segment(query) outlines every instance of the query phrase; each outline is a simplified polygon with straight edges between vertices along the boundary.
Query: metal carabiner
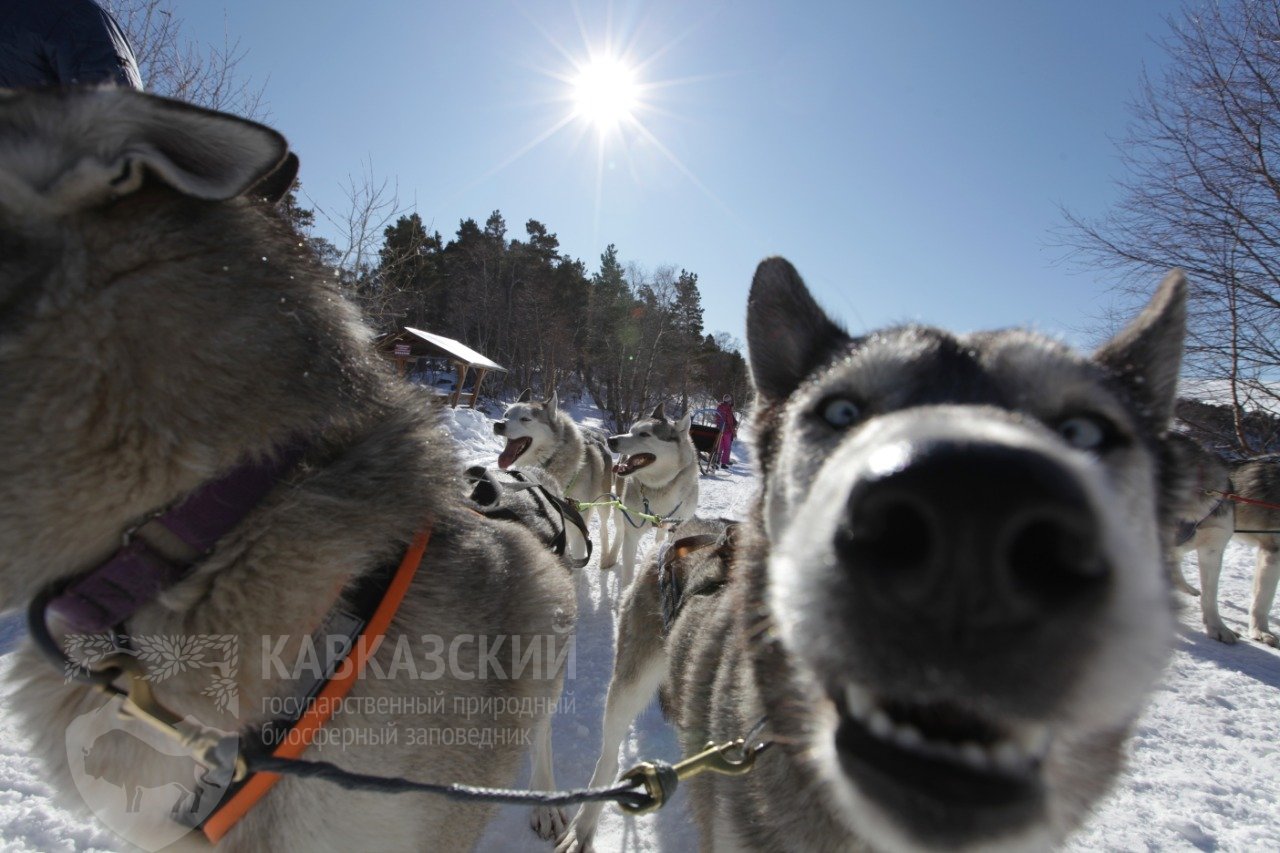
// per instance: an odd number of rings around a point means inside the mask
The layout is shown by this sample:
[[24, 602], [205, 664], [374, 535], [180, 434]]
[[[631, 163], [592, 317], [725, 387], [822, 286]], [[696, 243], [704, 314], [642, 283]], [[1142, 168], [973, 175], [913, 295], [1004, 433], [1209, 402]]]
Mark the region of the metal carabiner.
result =
[[746, 774], [753, 768], [755, 759], [761, 749], [755, 746], [748, 746], [743, 738], [719, 744], [709, 741], [703, 751], [687, 758], [674, 765], [657, 762], [644, 762], [623, 774], [621, 780], [642, 783], [650, 799], [649, 803], [637, 806], [619, 802], [619, 807], [631, 814], [646, 814], [659, 810], [674, 794], [679, 782], [706, 772], [733, 776]]
[[180, 744], [189, 756], [209, 771], [205, 780], [222, 787], [233, 781], [239, 781], [247, 775], [247, 764], [239, 749], [238, 735], [228, 735], [178, 715], [157, 699], [142, 663], [130, 655], [119, 654], [104, 660], [107, 667], [119, 670], [128, 680], [128, 688], [118, 693], [122, 700], [119, 714], [148, 725]]

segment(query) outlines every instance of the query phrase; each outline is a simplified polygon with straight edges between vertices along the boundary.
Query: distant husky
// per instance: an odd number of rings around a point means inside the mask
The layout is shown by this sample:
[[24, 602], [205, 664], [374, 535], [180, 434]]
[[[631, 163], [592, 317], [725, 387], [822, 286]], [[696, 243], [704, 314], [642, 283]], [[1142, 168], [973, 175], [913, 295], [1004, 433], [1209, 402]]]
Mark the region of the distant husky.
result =
[[[53, 598], [42, 614], [71, 619], [77, 634], [95, 619], [134, 638], [163, 638], [195, 651], [153, 684], [157, 700], [209, 727], [248, 734], [276, 720], [275, 702], [294, 698], [300, 681], [267, 661], [264, 640], [291, 664], [329, 615], [355, 605], [362, 580], [394, 568], [429, 529], [425, 555], [365, 672], [305, 754], [356, 772], [431, 781], [508, 785], [514, 780], [530, 738], [546, 738], [550, 716], [528, 714], [556, 703], [564, 668], [507, 667], [509, 678], [477, 676], [477, 642], [488, 639], [495, 651], [563, 634], [575, 614], [574, 584], [561, 563], [523, 526], [485, 518], [465, 506], [460, 453], [424, 400], [374, 356], [370, 333], [324, 269], [260, 195], [290, 155], [281, 135], [254, 122], [129, 90], [95, 89], [20, 93], [0, 91], [0, 552], [0, 610]], [[351, 849], [421, 850], [434, 844], [469, 850], [493, 809], [423, 796], [350, 792], [323, 781], [286, 776], [230, 831], [219, 850]], [[9, 669], [5, 695], [53, 790], [79, 809], [69, 732], [107, 701], [99, 690], [68, 679], [27, 641]], [[144, 785], [171, 756], [99, 738], [93, 765], [126, 786]], [[222, 530], [209, 550], [195, 548], [153, 515], [186, 505], [194, 493], [200, 522]], [[407, 674], [397, 648], [419, 662], [427, 639], [459, 651], [447, 667]], [[198, 664], [208, 638], [234, 641], [239, 656], [218, 674]], [[237, 509], [204, 490], [230, 475], [241, 499], [251, 478], [267, 489]], [[87, 588], [96, 570], [124, 565], [131, 583], [100, 595], [113, 577]], [[561, 826], [556, 810], [538, 809], [534, 826], [549, 836]], [[483, 718], [465, 710], [483, 703], [499, 709]], [[237, 704], [216, 702], [230, 691]]]
[[[1195, 549], [1201, 583], [1200, 597], [1203, 619], [1208, 636], [1226, 643], [1234, 643], [1238, 635], [1223, 623], [1218, 610], [1218, 588], [1224, 551], [1233, 534], [1258, 547], [1249, 624], [1249, 638], [1276, 647], [1278, 636], [1269, 629], [1269, 613], [1280, 577], [1280, 510], [1272, 508], [1280, 504], [1280, 460], [1269, 458], [1249, 460], [1230, 466], [1188, 436], [1174, 435], [1170, 444], [1175, 465], [1185, 473], [1175, 546], [1175, 559]], [[1193, 594], [1197, 592], [1187, 585], [1175, 563], [1174, 585]], [[1235, 501], [1226, 495], [1239, 496]]]
[[[762, 484], [749, 518], [733, 530], [701, 523], [677, 528], [670, 551], [652, 558], [625, 596], [604, 725], [604, 751], [592, 785], [611, 781], [620, 735], [657, 686], [687, 754], [761, 730], [773, 746], [746, 776], [700, 775], [683, 784], [707, 850], [793, 851], [962, 849], [1045, 850], [1077, 827], [1120, 770], [1124, 740], [1170, 652], [1173, 627], [1160, 525], [1169, 523], [1173, 500], [1158, 453], [1171, 418], [1183, 339], [1185, 283], [1171, 274], [1135, 321], [1088, 359], [1039, 335], [1014, 330], [958, 336], [933, 328], [903, 327], [852, 339], [820, 310], [788, 262], [771, 258], [758, 269], [747, 308], [750, 364], [757, 397], [752, 441]], [[583, 807], [557, 849], [575, 851], [589, 847], [599, 809]]]
[[[696, 450], [690, 437], [691, 413], [686, 412], [677, 422], [667, 419], [663, 405], [659, 404], [649, 417], [636, 421], [628, 432], [608, 437], [608, 448], [621, 455], [612, 472], [625, 484], [620, 497], [625, 508], [616, 512], [616, 523], [620, 531], [616, 541], [621, 543], [622, 572], [620, 578], [620, 589], [624, 591], [631, 583], [640, 538], [647, 529], [657, 527], [656, 540], [661, 542], [665, 533], [664, 526], [642, 516], [648, 516], [675, 521], [693, 518], [698, 501], [699, 475]], [[601, 568], [615, 565], [617, 557], [616, 551], [609, 551], [601, 559]]]
[[[498, 459], [499, 468], [505, 469], [515, 466], [540, 466], [565, 488], [564, 496], [577, 502], [588, 503], [603, 500], [613, 492], [612, 459], [603, 432], [580, 426], [558, 406], [558, 395], [554, 390], [549, 398], [539, 403], [532, 402], [532, 389], [525, 389], [516, 402], [507, 409], [503, 420], [494, 423], [494, 433], [506, 439], [506, 444]], [[600, 521], [600, 553], [609, 551], [608, 508], [599, 508], [596, 514]], [[572, 557], [585, 558], [585, 552], [573, 551]], [[589, 522], [592, 510], [588, 510], [585, 516]]]

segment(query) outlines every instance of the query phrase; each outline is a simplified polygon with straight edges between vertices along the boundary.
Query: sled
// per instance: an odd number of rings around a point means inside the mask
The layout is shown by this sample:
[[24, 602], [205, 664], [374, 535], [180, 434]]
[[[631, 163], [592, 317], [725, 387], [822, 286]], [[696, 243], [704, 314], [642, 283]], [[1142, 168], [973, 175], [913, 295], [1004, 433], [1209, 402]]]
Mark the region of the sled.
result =
[[708, 408], [693, 411], [690, 434], [697, 453], [699, 469], [702, 474], [708, 474], [714, 469], [719, 457], [719, 450], [724, 428], [717, 424], [718, 419], [715, 409]]

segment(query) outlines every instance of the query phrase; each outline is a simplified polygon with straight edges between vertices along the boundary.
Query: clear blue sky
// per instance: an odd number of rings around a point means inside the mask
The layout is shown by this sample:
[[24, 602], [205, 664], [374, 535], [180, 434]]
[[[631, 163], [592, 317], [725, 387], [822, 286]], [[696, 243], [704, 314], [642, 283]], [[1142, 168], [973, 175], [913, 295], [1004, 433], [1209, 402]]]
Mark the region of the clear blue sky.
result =
[[[324, 208], [342, 208], [341, 182], [368, 159], [446, 240], [462, 219], [502, 210], [512, 236], [524, 237], [524, 220], [536, 217], [559, 235], [563, 250], [595, 269], [604, 246], [615, 242], [624, 261], [689, 268], [700, 276], [708, 329], [742, 337], [747, 286], [757, 261], [773, 253], [791, 258], [826, 307], [856, 331], [913, 319], [963, 329], [1030, 323], [1069, 336], [1109, 301], [1108, 280], [1055, 263], [1062, 252], [1047, 246], [1062, 204], [1085, 214], [1101, 213], [1115, 197], [1116, 149], [1143, 66], [1156, 75], [1165, 60], [1158, 44], [1176, 4], [1143, 0], [859, 2], [467, 2], [222, 0], [179, 0], [189, 36], [220, 41], [224, 29], [249, 52], [242, 70], [265, 84], [271, 124], [284, 131], [301, 157], [303, 189]], [[595, 132], [576, 121], [512, 161], [511, 157], [567, 115], [571, 61], [611, 43], [640, 64], [647, 108], [636, 114], [653, 138], [627, 130], [606, 140], [603, 172], [598, 172]]]

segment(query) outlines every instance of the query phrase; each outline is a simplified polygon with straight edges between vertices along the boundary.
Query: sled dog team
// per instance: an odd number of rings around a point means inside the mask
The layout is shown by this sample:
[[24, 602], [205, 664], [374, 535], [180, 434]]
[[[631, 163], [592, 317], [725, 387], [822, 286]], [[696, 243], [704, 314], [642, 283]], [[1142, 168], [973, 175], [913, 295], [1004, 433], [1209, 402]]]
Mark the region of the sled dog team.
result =
[[[1198, 548], [1207, 627], [1228, 640], [1214, 601], [1222, 543], [1235, 530], [1261, 547], [1251, 635], [1265, 641], [1277, 564], [1271, 516], [1256, 504], [1217, 503], [1207, 489], [1275, 502], [1276, 468], [1193, 463], [1171, 426], [1185, 321], [1183, 277], [1172, 273], [1128, 326], [1090, 356], [1024, 330], [966, 334], [910, 325], [852, 337], [822, 311], [788, 261], [764, 260], [751, 283], [747, 319], [757, 493], [745, 520], [696, 519], [697, 473], [687, 414], [673, 422], [661, 408], [609, 439], [578, 429], [557, 402], [523, 396], [494, 429], [507, 440], [496, 472], [464, 471], [456, 450], [424, 400], [375, 361], [368, 332], [326, 273], [270, 208], [298, 166], [281, 135], [253, 122], [128, 90], [0, 94], [0, 573], [0, 607], [29, 607], [34, 635], [8, 669], [10, 705], [55, 791], [83, 811], [76, 781], [89, 751], [68, 748], [76, 723], [119, 701], [69, 671], [132, 689], [115, 670], [53, 666], [83, 634], [104, 634], [127, 656], [130, 637], [222, 636], [244, 650], [223, 683], [239, 701], [216, 702], [202, 669], [181, 669], [154, 683], [155, 697], [178, 716], [248, 739], [279, 723], [268, 709], [306, 686], [256, 652], [264, 637], [281, 638], [270, 659], [288, 661], [397, 565], [398, 603], [368, 652], [368, 672], [394, 673], [399, 649], [425, 638], [489, 638], [527, 647], [572, 631], [576, 602], [570, 567], [590, 548], [568, 509], [622, 489], [612, 539], [601, 507], [600, 565], [621, 561], [624, 593], [595, 785], [613, 781], [619, 739], [655, 691], [686, 752], [748, 736], [770, 744], [744, 776], [701, 775], [684, 784], [706, 850], [1040, 850], [1066, 838], [1116, 779], [1126, 738], [1170, 652], [1173, 624], [1168, 578], [1175, 546]], [[360, 677], [302, 756], [368, 775], [496, 787], [509, 785], [533, 742], [533, 787], [551, 789], [550, 715], [516, 711], [555, 706], [565, 659], [477, 679], [485, 653], [465, 647], [433, 678]], [[424, 795], [350, 792], [323, 781], [289, 775], [245, 782], [268, 790], [245, 807], [201, 816], [204, 839], [235, 850], [339, 849], [471, 849], [493, 809]], [[139, 787], [174, 761], [134, 737], [93, 743], [94, 771]], [[367, 732], [423, 725], [407, 708], [431, 706], [438, 731], [473, 732], [472, 702], [500, 709], [487, 724], [513, 734], [476, 749], [468, 737], [369, 740]], [[561, 851], [590, 849], [600, 808], [587, 805], [573, 817], [542, 805], [530, 824]], [[654, 518], [684, 521], [638, 560], [639, 538]], [[1192, 531], [1174, 546], [1179, 520]]]

